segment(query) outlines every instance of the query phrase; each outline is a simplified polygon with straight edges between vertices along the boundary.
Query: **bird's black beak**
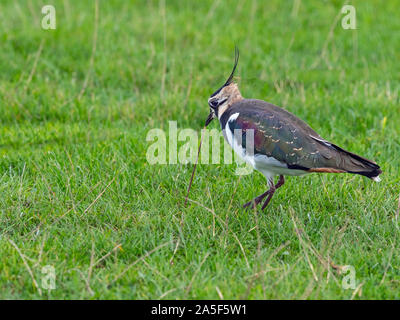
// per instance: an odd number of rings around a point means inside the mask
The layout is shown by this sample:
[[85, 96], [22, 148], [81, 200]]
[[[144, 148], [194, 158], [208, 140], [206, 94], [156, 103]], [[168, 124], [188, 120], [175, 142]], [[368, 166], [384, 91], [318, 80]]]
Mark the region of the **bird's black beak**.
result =
[[214, 116], [213, 112], [211, 110], [206, 120], [205, 125], [207, 127], [209, 123], [213, 120]]

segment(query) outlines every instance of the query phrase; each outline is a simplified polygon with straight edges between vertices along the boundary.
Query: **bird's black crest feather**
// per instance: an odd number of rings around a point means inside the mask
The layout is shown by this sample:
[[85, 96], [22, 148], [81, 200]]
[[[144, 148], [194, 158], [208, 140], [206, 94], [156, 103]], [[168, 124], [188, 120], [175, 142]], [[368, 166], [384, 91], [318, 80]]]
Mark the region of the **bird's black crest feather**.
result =
[[212, 97], [219, 93], [225, 86], [227, 86], [232, 83], [233, 78], [234, 74], [235, 73], [239, 58], [239, 50], [237, 46], [235, 46], [235, 61], [233, 69], [229, 77], [225, 83], [219, 89], [213, 93], [210, 97]]

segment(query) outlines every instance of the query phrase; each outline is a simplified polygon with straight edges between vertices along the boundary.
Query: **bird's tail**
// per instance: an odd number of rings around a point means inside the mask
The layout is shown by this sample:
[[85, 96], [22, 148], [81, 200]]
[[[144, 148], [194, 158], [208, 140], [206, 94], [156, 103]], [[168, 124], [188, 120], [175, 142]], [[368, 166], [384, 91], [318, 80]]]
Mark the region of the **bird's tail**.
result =
[[374, 162], [365, 158], [345, 150], [333, 144], [331, 145], [339, 152], [341, 156], [341, 160], [340, 167], [344, 170], [349, 173], [357, 174], [365, 176], [377, 182], [381, 180], [379, 176], [382, 172], [379, 166]]

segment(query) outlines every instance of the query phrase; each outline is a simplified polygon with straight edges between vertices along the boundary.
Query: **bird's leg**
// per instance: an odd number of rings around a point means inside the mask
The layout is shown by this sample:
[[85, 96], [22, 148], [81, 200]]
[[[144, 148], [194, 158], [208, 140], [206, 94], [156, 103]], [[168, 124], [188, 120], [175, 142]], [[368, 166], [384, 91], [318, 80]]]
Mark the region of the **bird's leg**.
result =
[[283, 185], [285, 181], [283, 175], [280, 175], [280, 177], [278, 183], [275, 185], [272, 184], [269, 191], [270, 191], [268, 197], [264, 203], [262, 207], [262, 210], [264, 210], [271, 200], [276, 190], [277, 189]]
[[267, 205], [268, 205], [274, 194], [276, 190], [276, 188], [274, 184], [272, 184], [269, 190], [269, 193], [267, 198], [264, 203], [262, 207], [262, 210], [264, 210]]
[[285, 182], [284, 176], [282, 175], [280, 175], [278, 182], [275, 186], [276, 190], [277, 189], [282, 186]]

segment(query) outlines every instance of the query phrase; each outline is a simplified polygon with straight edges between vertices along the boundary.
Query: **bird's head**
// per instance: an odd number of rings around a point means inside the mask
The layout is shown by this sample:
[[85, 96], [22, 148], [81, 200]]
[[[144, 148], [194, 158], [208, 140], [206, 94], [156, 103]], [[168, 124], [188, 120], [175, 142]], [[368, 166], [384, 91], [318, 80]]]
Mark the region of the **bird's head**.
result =
[[238, 100], [242, 98], [239, 90], [237, 84], [233, 82], [233, 78], [238, 62], [239, 56], [239, 52], [236, 46], [235, 49], [235, 61], [233, 69], [227, 81], [216, 91], [212, 94], [208, 100], [208, 103], [210, 108], [210, 112], [207, 119], [205, 125], [207, 126], [215, 117], [220, 117], [225, 110], [231, 105]]

